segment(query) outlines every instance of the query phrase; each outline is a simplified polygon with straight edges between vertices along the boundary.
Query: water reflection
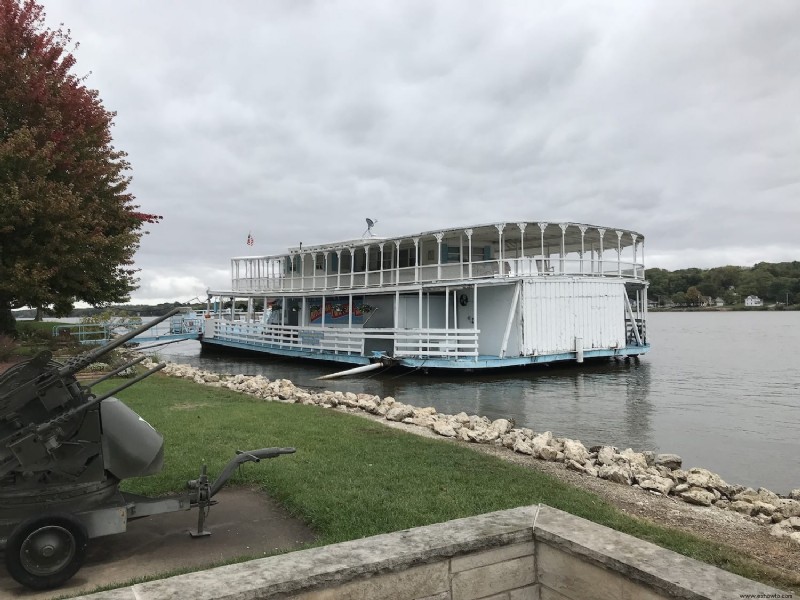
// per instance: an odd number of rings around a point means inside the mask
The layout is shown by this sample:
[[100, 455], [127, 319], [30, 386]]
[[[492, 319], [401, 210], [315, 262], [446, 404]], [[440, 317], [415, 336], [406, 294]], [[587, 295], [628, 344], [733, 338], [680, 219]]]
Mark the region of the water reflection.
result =
[[651, 419], [654, 409], [650, 401], [651, 373], [652, 366], [647, 362], [643, 362], [629, 370], [626, 382], [626, 394], [625, 411], [626, 437], [635, 448], [653, 448], [655, 444], [652, 434], [652, 423]]

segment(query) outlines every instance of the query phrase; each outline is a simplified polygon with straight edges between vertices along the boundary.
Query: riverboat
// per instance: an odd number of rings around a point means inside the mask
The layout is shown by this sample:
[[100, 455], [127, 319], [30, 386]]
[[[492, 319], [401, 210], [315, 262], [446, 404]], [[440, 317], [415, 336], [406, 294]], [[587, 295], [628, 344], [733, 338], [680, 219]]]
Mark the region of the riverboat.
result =
[[268, 354], [362, 365], [381, 363], [413, 368], [469, 371], [611, 357], [637, 357], [650, 349], [647, 333], [647, 283], [645, 279], [643, 235], [627, 230], [567, 222], [514, 222], [441, 229], [392, 238], [373, 237], [370, 227], [363, 238], [335, 243], [293, 247], [280, 255], [232, 257], [230, 290], [209, 290], [202, 343], [205, 348], [247, 350]]

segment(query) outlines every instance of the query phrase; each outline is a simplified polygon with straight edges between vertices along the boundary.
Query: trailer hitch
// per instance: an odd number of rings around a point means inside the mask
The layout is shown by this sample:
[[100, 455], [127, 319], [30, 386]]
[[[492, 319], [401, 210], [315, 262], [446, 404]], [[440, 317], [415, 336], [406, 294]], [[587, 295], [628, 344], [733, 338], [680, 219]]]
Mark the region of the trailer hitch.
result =
[[274, 458], [284, 454], [290, 454], [296, 452], [295, 448], [287, 447], [285, 448], [265, 448], [257, 450], [245, 451], [237, 450], [235, 457], [228, 462], [213, 484], [209, 482], [206, 463], [202, 465], [198, 479], [188, 481], [187, 486], [190, 491], [191, 505], [198, 507], [198, 520], [197, 531], [189, 531], [191, 537], [204, 537], [212, 534], [204, 528], [204, 523], [211, 506], [217, 502], [213, 498], [227, 482], [238, 467], [245, 462], [259, 462], [263, 459]]

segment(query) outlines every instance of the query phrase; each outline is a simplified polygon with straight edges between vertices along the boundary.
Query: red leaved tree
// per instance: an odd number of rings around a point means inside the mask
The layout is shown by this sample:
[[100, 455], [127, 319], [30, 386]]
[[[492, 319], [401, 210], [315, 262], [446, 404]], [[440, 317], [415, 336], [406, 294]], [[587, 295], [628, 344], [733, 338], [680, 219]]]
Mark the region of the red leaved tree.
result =
[[76, 300], [98, 305], [127, 300], [136, 283], [132, 260], [142, 235], [144, 223], [156, 223], [160, 216], [139, 212], [132, 195], [126, 191], [130, 182], [127, 154], [113, 148], [110, 130], [115, 113], [104, 109], [97, 91], [85, 87], [84, 79], [71, 73], [75, 60], [69, 49], [71, 42], [69, 31], [46, 28], [43, 8], [32, 0], [0, 0], [0, 332], [14, 330], [11, 309], [23, 306], [48, 307], [59, 316], [68, 313]]

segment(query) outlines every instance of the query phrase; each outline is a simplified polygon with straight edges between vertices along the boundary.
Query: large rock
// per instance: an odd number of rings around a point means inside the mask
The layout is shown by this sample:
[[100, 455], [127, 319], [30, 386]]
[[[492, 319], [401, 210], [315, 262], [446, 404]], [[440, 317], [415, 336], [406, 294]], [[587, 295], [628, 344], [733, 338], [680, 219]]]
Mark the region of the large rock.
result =
[[550, 445], [550, 443], [553, 439], [553, 434], [549, 431], [544, 432], [533, 436], [531, 439], [532, 444], [537, 445]]
[[513, 450], [516, 452], [528, 455], [534, 455], [534, 450], [531, 444], [521, 437], [518, 437], [513, 444]]
[[433, 407], [425, 407], [423, 408], [415, 408], [413, 414], [414, 417], [426, 416], [430, 417], [437, 414], [437, 410]]
[[589, 459], [589, 452], [581, 442], [577, 440], [565, 439], [564, 442], [564, 450], [565, 460], [570, 461], [574, 461], [582, 465]]
[[773, 524], [770, 529], [770, 535], [779, 538], [783, 538], [789, 535], [790, 531], [788, 530], [780, 524]]
[[537, 446], [537, 453], [538, 457], [544, 460], [549, 461], [553, 461], [557, 460], [559, 453], [556, 449], [548, 445], [544, 446]]
[[471, 423], [470, 422], [470, 418], [466, 413], [462, 411], [454, 416], [455, 419], [463, 425]]
[[656, 454], [654, 461], [655, 466], [663, 466], [668, 468], [671, 470], [680, 469], [682, 465], [682, 459], [679, 455], [666, 453]]
[[627, 464], [624, 463], [620, 464], [604, 464], [599, 469], [598, 476], [603, 479], [627, 485], [632, 484], [632, 472], [630, 466]]
[[411, 417], [413, 413], [413, 408], [409, 406], [405, 405], [394, 405], [386, 414], [386, 419], [391, 421], [395, 421], [399, 422], [408, 417]]
[[358, 407], [363, 410], [371, 414], [377, 414], [378, 410], [378, 406], [374, 400], [370, 397], [364, 398], [359, 397], [358, 402]]
[[688, 470], [687, 479], [687, 483], [694, 487], [710, 489], [711, 488], [719, 488], [719, 485], [724, 483], [722, 479], [716, 474], [704, 468], [692, 468]]
[[656, 491], [666, 496], [675, 485], [674, 481], [670, 478], [657, 476], [652, 476], [652, 477], [639, 481], [639, 484], [642, 489]]
[[500, 434], [498, 430], [491, 427], [482, 427], [475, 429], [475, 441], [478, 443], [488, 443], [493, 441], [499, 438]]
[[433, 424], [433, 431], [438, 434], [447, 437], [455, 437], [456, 433], [455, 429], [446, 421], [435, 421]]
[[765, 503], [776, 505], [780, 498], [777, 494], [765, 488], [761, 487], [757, 490], [757, 495], [759, 500]]
[[691, 487], [689, 484], [684, 482], [685, 483], [680, 483], [676, 484], [672, 491], [673, 491], [674, 494], [678, 495], [690, 489]]
[[800, 501], [789, 499], [779, 499], [775, 503], [776, 509], [780, 511], [785, 518], [800, 517]]
[[469, 427], [472, 429], [481, 429], [486, 428], [490, 426], [491, 422], [487, 417], [483, 416], [471, 415], [469, 418]]
[[583, 464], [572, 459], [566, 459], [565, 463], [567, 469], [573, 470], [582, 473], [587, 474], [587, 469]]
[[632, 468], [639, 469], [643, 471], [647, 469], [648, 467], [646, 459], [643, 453], [634, 452], [631, 448], [627, 448], [618, 454], [622, 459], [630, 464]]
[[403, 422], [407, 422], [418, 426], [431, 429], [434, 428], [434, 425], [439, 422], [431, 416], [422, 415], [403, 419]]
[[735, 494], [732, 499], [735, 501], [741, 501], [751, 503], [751, 504], [757, 500], [759, 500], [757, 492], [753, 489], [748, 487], [741, 491]]
[[498, 431], [499, 435], [504, 435], [510, 431], [513, 427], [513, 423], [506, 419], [501, 418], [496, 420], [492, 422], [490, 427]]
[[592, 477], [599, 477], [599, 471], [591, 460], [583, 465], [585, 470], [586, 474]]
[[612, 465], [615, 461], [614, 459], [617, 453], [617, 448], [610, 446], [602, 446], [598, 451], [597, 460], [598, 464], [603, 465]]
[[789, 496], [790, 499], [794, 499], [795, 500], [800, 501], [800, 488], [796, 489], [794, 489], [790, 491]]
[[748, 502], [741, 500], [735, 500], [728, 505], [728, 509], [745, 515], [750, 516], [754, 515], [756, 511], [756, 508], [753, 503]]
[[715, 498], [713, 493], [704, 489], [698, 487], [694, 487], [680, 494], [681, 499], [688, 503], [703, 506], [710, 506]]
[[500, 441], [501, 445], [506, 448], [514, 450], [513, 448], [517, 441], [517, 440], [521, 438], [512, 432], [501, 436]]
[[760, 501], [753, 502], [756, 514], [761, 514], [766, 515], [771, 517], [774, 512], [775, 512], [776, 508], [774, 505]]
[[688, 475], [687, 471], [680, 469], [675, 469], [670, 472], [669, 475], [676, 483], [681, 483], [686, 482]]
[[345, 392], [343, 398], [340, 403], [351, 408], [358, 408], [358, 398], [355, 393], [349, 392]]

